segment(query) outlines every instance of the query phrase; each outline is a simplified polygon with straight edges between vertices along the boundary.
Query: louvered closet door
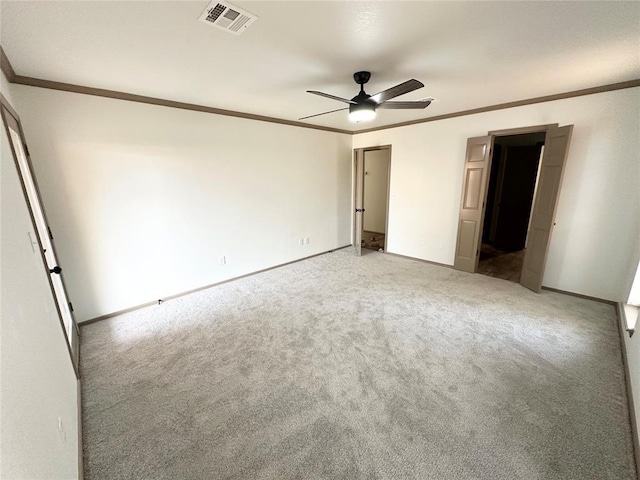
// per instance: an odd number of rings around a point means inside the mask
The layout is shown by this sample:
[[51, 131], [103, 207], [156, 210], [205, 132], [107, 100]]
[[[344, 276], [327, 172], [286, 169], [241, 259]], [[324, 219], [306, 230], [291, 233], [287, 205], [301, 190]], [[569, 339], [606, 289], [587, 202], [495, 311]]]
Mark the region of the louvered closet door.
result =
[[475, 273], [478, 262], [483, 220], [484, 216], [486, 191], [491, 164], [492, 136], [485, 136], [468, 139], [464, 170], [462, 194], [459, 218], [457, 240], [454, 261], [454, 269]]

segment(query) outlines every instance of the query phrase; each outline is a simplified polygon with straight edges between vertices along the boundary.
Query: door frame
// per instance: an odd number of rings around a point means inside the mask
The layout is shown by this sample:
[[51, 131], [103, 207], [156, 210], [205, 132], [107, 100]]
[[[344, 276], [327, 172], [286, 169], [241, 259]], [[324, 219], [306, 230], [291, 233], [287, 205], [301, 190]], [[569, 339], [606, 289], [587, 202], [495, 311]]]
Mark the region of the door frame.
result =
[[[557, 122], [552, 124], [547, 124], [513, 128], [488, 131], [489, 143], [491, 147], [489, 154], [489, 163], [488, 168], [490, 171], [493, 152], [493, 147], [495, 139], [499, 137], [516, 135], [534, 133], [543, 133], [547, 134], [549, 130], [561, 127]], [[490, 175], [487, 173], [484, 185], [483, 202], [483, 208], [479, 228], [480, 232], [483, 232], [485, 218], [484, 209], [486, 205]], [[532, 213], [536, 203], [535, 195], [531, 207]], [[475, 266], [472, 273], [477, 273], [477, 266], [478, 262], [476, 258]], [[479, 253], [481, 239], [476, 247]], [[457, 255], [458, 245], [456, 245], [456, 250], [455, 255]], [[539, 173], [536, 181], [539, 182]], [[538, 170], [543, 166], [540, 164]], [[537, 184], [536, 186], [536, 197], [537, 195]], [[544, 262], [546, 265], [546, 256]], [[560, 190], [557, 191], [559, 196]]]
[[546, 133], [550, 129], [559, 127], [558, 122], [553, 124], [548, 124], [533, 126], [499, 130], [489, 131], [488, 134], [494, 137], [507, 136], [532, 133]]
[[[57, 314], [70, 358], [77, 380], [80, 381], [79, 368], [79, 328], [73, 314], [73, 310], [69, 306], [69, 313], [71, 317], [73, 335], [71, 340], [68, 336], [61, 309], [56, 294], [41, 238], [38, 232], [38, 228], [27, 190], [22, 170], [19, 163], [18, 156], [12, 140], [8, 119], [6, 117], [5, 110], [11, 115], [17, 124], [19, 136], [25, 151], [26, 165], [32, 178], [33, 184], [45, 225], [49, 228], [49, 224], [41, 198], [40, 192], [34, 172], [29, 152], [26, 143], [26, 139], [19, 115], [4, 96], [0, 92], [0, 114], [19, 179], [25, 200], [36, 239], [42, 263], [53, 298]], [[51, 247], [54, 257], [58, 258], [52, 238]], [[61, 273], [60, 275], [63, 289], [68, 292]], [[71, 347], [75, 343], [75, 351]], [[68, 302], [68, 293], [66, 293]]]
[[[355, 243], [362, 238], [362, 232], [364, 229], [364, 221], [359, 222], [361, 230], [358, 236], [358, 222], [356, 210], [360, 204], [364, 206], [364, 156], [365, 152], [369, 151], [388, 150], [389, 158], [387, 176], [387, 191], [385, 219], [385, 237], [383, 253], [387, 253], [389, 231], [389, 214], [392, 156], [392, 144], [377, 146], [354, 148], [353, 153], [353, 183], [352, 236], [355, 248], [358, 252], [358, 247]], [[358, 171], [357, 163], [360, 158], [363, 163], [363, 167]], [[360, 191], [357, 185], [362, 185]], [[361, 178], [357, 178], [360, 171]], [[358, 198], [360, 194], [361, 198]]]

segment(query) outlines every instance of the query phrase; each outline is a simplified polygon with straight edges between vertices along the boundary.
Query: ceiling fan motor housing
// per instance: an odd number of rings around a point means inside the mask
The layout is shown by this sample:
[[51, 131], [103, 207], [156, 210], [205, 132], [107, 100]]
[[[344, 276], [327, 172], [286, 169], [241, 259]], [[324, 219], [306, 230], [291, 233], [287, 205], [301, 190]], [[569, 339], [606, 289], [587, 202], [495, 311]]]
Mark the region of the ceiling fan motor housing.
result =
[[368, 98], [371, 97], [362, 91], [361, 93], [352, 99], [355, 103], [349, 105], [349, 117], [351, 121], [358, 122], [371, 120], [375, 117], [378, 104]]

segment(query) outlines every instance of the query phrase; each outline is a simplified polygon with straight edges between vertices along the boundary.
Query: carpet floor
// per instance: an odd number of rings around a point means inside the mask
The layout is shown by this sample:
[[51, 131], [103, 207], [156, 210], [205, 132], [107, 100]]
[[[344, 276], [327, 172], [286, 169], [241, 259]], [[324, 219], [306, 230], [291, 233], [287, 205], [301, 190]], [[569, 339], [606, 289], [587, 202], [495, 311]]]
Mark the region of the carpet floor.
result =
[[392, 479], [619, 480], [636, 478], [619, 339], [613, 306], [546, 291], [537, 295], [514, 283], [375, 252], [356, 258], [349, 249], [333, 252], [83, 327], [81, 353], [85, 479]]

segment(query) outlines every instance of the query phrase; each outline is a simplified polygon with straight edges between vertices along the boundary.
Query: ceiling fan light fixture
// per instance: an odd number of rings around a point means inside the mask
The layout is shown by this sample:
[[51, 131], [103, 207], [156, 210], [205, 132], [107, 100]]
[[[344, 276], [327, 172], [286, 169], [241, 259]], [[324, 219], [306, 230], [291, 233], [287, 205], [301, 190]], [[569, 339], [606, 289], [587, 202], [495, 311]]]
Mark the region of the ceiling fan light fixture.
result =
[[349, 120], [356, 123], [364, 122], [373, 120], [376, 116], [376, 105], [369, 103], [360, 103], [362, 104], [350, 105], [349, 110]]

